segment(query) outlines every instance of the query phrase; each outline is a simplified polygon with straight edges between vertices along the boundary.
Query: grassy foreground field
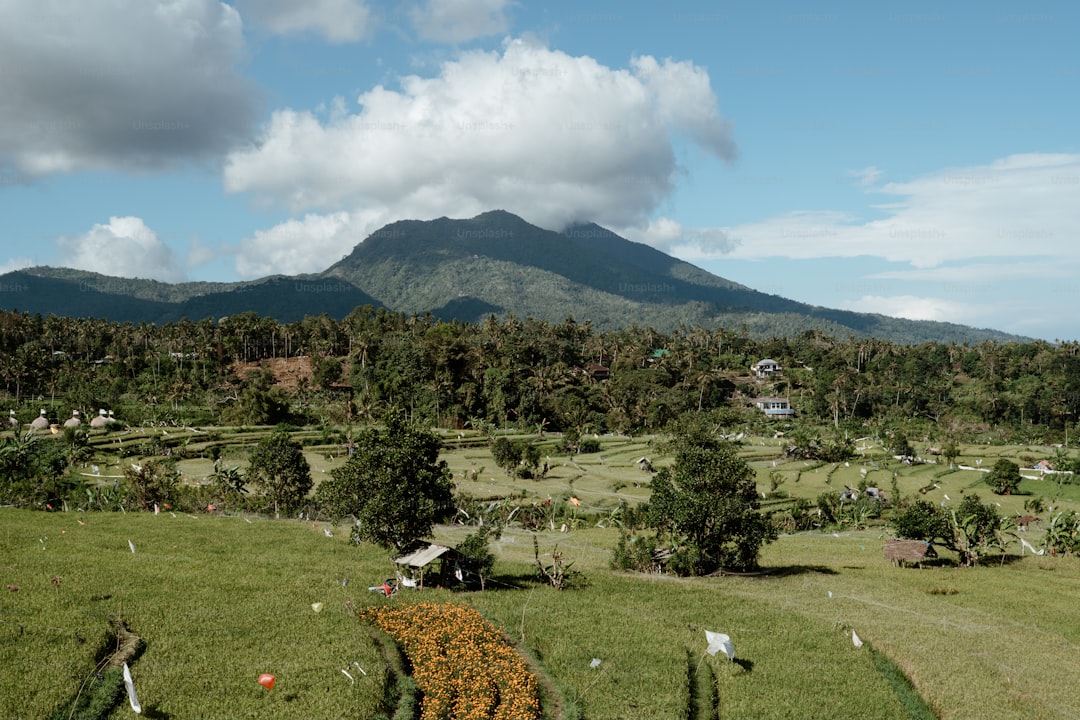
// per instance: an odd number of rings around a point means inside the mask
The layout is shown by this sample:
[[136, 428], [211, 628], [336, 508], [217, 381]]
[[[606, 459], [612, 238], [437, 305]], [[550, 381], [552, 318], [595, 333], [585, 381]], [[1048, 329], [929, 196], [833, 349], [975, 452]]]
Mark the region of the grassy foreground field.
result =
[[[96, 662], [116, 645], [110, 620], [120, 618], [146, 645], [130, 663], [145, 715], [152, 718], [373, 718], [392, 715], [393, 678], [370, 632], [349, 610], [372, 604], [426, 601], [467, 603], [480, 610], [531, 656], [557, 696], [544, 717], [621, 718], [926, 718], [924, 702], [941, 718], [1070, 718], [1080, 716], [1080, 700], [1070, 680], [1080, 670], [1079, 563], [1075, 558], [1021, 557], [1015, 544], [1002, 567], [990, 557], [986, 567], [899, 569], [881, 559], [886, 527], [788, 534], [763, 550], [761, 576], [686, 579], [613, 573], [607, 566], [617, 535], [608, 517], [622, 499], [632, 503], [648, 498], [648, 475], [635, 466], [642, 455], [664, 465], [649, 438], [602, 437], [602, 451], [573, 457], [546, 454], [550, 472], [540, 481], [512, 479], [496, 468], [482, 442], [449, 439], [448, 460], [458, 489], [479, 498], [580, 499], [581, 520], [537, 534], [543, 559], [556, 547], [586, 577], [584, 587], [560, 592], [535, 582], [532, 533], [513, 526], [491, 545], [499, 560], [486, 593], [402, 592], [387, 601], [366, 589], [393, 574], [386, 552], [348, 543], [348, 528], [308, 522], [216, 515], [0, 511], [0, 718], [67, 718], [76, 696], [94, 687]], [[1024, 511], [1024, 500], [1038, 495], [1055, 508], [1076, 509], [1080, 487], [1028, 472], [1019, 496], [994, 497], [977, 469], [1004, 455], [1024, 464], [1053, 452], [1048, 448], [964, 447], [956, 470], [936, 464], [903, 466], [872, 447], [851, 463], [825, 464], [783, 460], [778, 440], [753, 438], [739, 451], [758, 472], [759, 489], [810, 499], [861, 481], [921, 497], [947, 506], [972, 491], [1010, 516]], [[316, 481], [343, 462], [340, 447], [305, 447]], [[736, 662], [705, 656], [705, 629], [728, 633], [735, 643]], [[119, 439], [108, 436], [95, 445], [102, 478], [116, 475], [128, 460], [110, 456]], [[200, 482], [214, 467], [207, 458], [192, 458], [179, 464], [189, 482]], [[221, 439], [229, 461], [242, 463], [241, 442], [250, 444], [263, 430]], [[442, 525], [435, 538], [456, 545], [472, 528]], [[277, 675], [277, 686], [269, 692], [255, 681], [265, 671]], [[867, 644], [860, 649], [852, 644], [853, 629]], [[112, 716], [134, 715], [124, 702]], [[911, 693], [896, 666], [915, 684]]]
[[[131, 665], [144, 713], [150, 718], [374, 718], [383, 710], [387, 679], [384, 662], [367, 630], [345, 606], [429, 600], [470, 603], [504, 628], [510, 638], [529, 649], [563, 694], [567, 708], [586, 718], [697, 718], [695, 707], [714, 708], [722, 718], [912, 718], [894, 687], [877, 667], [870, 646], [891, 658], [909, 675], [940, 718], [1065, 718], [1080, 715], [1080, 701], [1069, 680], [1080, 670], [1080, 623], [1074, 611], [1080, 567], [1072, 559], [1025, 558], [1000, 568], [899, 570], [882, 561], [880, 532], [785, 536], [765, 550], [766, 577], [685, 580], [624, 575], [604, 569], [614, 532], [595, 528], [540, 535], [542, 555], [557, 543], [589, 581], [584, 588], [559, 592], [531, 581], [531, 534], [511, 529], [495, 547], [500, 557], [494, 591], [465, 594], [429, 590], [382, 599], [365, 589], [389, 574], [387, 556], [377, 548], [350, 546], [344, 529], [299, 522], [189, 515], [40, 513], [2, 509], [0, 515], [0, 576], [18, 590], [0, 590], [0, 718], [43, 718], [66, 706], [93, 673], [96, 655], [110, 643], [109, 617], [120, 616], [147, 646]], [[728, 633], [733, 638], [737, 662], [704, 656], [704, 628]], [[268, 692], [255, 681], [265, 671], [278, 676], [276, 689]], [[439, 538], [451, 542], [466, 529], [445, 526]], [[869, 645], [857, 650], [849, 637], [853, 628]], [[114, 716], [132, 714], [125, 704]]]

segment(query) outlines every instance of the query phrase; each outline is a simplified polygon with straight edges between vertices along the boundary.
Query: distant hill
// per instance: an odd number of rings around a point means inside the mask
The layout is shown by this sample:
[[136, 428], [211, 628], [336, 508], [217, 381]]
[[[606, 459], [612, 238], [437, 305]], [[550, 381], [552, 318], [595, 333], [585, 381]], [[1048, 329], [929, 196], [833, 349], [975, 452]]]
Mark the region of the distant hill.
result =
[[757, 337], [788, 336], [813, 328], [835, 336], [874, 336], [901, 343], [1006, 341], [1027, 339], [1001, 332], [947, 323], [908, 320], [813, 306], [761, 292], [719, 277], [643, 244], [632, 242], [596, 224], [579, 224], [559, 233], [539, 228], [506, 211], [490, 211], [469, 219], [406, 220], [389, 224], [357, 243], [352, 252], [322, 273], [294, 277], [276, 276], [240, 283], [171, 283], [110, 277], [77, 270], [40, 267], [0, 275], [0, 307], [44, 314], [103, 317], [116, 321], [164, 323], [185, 317], [194, 320], [251, 311], [287, 322], [325, 313], [338, 319], [366, 304], [408, 314], [432, 314], [440, 318], [476, 322], [492, 314], [536, 318], [558, 323], [570, 315], [601, 330], [635, 325], [668, 331], [681, 325], [740, 328]]
[[62, 268], [37, 267], [0, 275], [0, 308], [46, 315], [104, 318], [114, 322], [151, 323], [176, 322], [183, 318], [195, 321], [208, 317], [217, 318], [247, 311], [289, 322], [324, 313], [336, 318], [343, 318], [356, 307], [368, 304], [381, 308], [381, 303], [349, 283], [339, 279], [307, 276], [299, 277], [274, 276], [244, 283], [187, 283], [171, 284], [150, 280], [121, 278]]

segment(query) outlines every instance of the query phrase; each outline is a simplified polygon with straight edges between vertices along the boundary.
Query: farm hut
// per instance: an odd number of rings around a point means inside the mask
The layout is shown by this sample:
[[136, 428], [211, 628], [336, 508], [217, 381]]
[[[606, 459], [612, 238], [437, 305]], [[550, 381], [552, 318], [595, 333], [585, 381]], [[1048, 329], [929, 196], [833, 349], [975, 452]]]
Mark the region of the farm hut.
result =
[[425, 576], [431, 579], [432, 572], [429, 565], [437, 559], [441, 562], [437, 572], [433, 574], [436, 585], [447, 585], [456, 567], [456, 552], [450, 548], [443, 546], [432, 544], [393, 560], [398, 567], [399, 580], [403, 586], [423, 589]]
[[49, 423], [45, 409], [41, 409], [38, 417], [33, 420], [30, 424], [31, 429], [36, 430], [43, 430], [49, 428]]
[[98, 416], [94, 417], [90, 422], [91, 428], [102, 428], [107, 426], [109, 420], [104, 409], [100, 409]]
[[15, 410], [11, 409], [13, 410], [9, 410], [9, 417], [8, 422], [9, 428], [13, 429], [17, 429], [22, 425], [19, 421], [16, 416]]
[[604, 380], [610, 378], [610, 368], [600, 363], [594, 362], [589, 362], [585, 364], [584, 370], [589, 376], [596, 380]]
[[887, 501], [886, 495], [880, 488], [874, 487], [866, 487], [864, 493], [870, 498], [883, 503]]
[[79, 416], [79, 411], [74, 409], [71, 417], [63, 423], [64, 427], [77, 427], [81, 425], [81, 420]]
[[639, 470], [650, 473], [654, 472], [653, 465], [648, 457], [644, 456], [636, 460], [636, 464]]
[[1016, 520], [1017, 530], [1021, 532], [1026, 532], [1030, 523], [1038, 524], [1041, 522], [1040, 518], [1031, 514], [1027, 514], [1022, 516], [1018, 516]]
[[897, 565], [902, 566], [907, 563], [921, 564], [922, 560], [936, 558], [937, 554], [930, 542], [919, 540], [911, 540], [891, 539], [886, 541], [884, 549], [884, 558], [891, 561]]

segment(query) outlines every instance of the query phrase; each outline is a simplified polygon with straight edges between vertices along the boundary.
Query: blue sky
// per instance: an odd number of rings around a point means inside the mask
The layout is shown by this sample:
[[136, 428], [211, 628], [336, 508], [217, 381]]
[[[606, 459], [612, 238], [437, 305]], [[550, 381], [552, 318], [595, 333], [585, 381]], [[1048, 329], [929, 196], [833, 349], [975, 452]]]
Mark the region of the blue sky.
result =
[[6, 0], [0, 32], [0, 215], [4, 220], [0, 272], [36, 264], [76, 267], [118, 276], [181, 280], [234, 280], [323, 270], [384, 224], [405, 218], [466, 217], [501, 207], [549, 229], [590, 220], [750, 287], [819, 305], [995, 328], [1049, 340], [1080, 339], [1076, 281], [1080, 267], [1080, 46], [1075, 41], [1080, 5], [1067, 1], [833, 2], [517, 3], [504, 0], [421, 0], [396, 4], [359, 0], [112, 0]]

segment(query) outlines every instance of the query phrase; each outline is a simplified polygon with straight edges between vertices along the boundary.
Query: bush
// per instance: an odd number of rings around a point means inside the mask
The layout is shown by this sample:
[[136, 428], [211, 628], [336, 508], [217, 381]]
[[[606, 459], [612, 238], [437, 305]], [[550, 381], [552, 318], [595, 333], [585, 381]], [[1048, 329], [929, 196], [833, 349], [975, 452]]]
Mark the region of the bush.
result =
[[622, 528], [609, 565], [614, 569], [638, 572], [658, 572], [662, 569], [655, 558], [658, 545], [656, 537], [651, 535], [640, 535]]
[[931, 542], [951, 536], [952, 533], [948, 516], [943, 510], [926, 500], [918, 500], [898, 514], [893, 523], [897, 537], [905, 539], [921, 540]]
[[458, 556], [458, 566], [461, 573], [459, 580], [464, 588], [474, 587], [478, 585], [481, 590], [485, 589], [485, 578], [489, 576], [494, 566], [495, 556], [489, 549], [489, 536], [494, 535], [497, 540], [500, 534], [497, 530], [491, 533], [488, 526], [481, 526], [477, 531], [471, 534], [454, 548]]
[[1012, 495], [1017, 491], [1021, 478], [1017, 464], [1005, 458], [998, 458], [986, 479], [987, 483], [995, 494], [1002, 495]]
[[589, 438], [580, 441], [578, 448], [579, 453], [583, 454], [599, 452], [601, 448], [601, 445], [598, 439]]

